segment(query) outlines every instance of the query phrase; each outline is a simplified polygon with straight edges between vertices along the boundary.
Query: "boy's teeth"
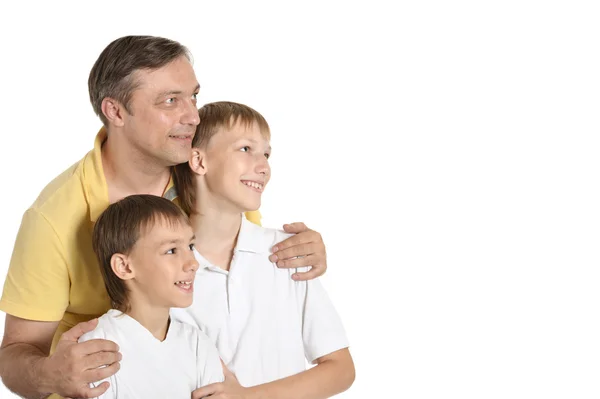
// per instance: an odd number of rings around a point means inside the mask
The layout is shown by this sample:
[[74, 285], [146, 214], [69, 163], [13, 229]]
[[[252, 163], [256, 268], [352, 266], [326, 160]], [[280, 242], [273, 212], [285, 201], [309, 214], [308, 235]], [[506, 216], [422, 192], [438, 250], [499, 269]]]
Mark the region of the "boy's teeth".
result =
[[243, 183], [251, 187], [253, 187], [258, 189], [262, 189], [263, 185], [259, 183], [246, 181], [246, 182]]

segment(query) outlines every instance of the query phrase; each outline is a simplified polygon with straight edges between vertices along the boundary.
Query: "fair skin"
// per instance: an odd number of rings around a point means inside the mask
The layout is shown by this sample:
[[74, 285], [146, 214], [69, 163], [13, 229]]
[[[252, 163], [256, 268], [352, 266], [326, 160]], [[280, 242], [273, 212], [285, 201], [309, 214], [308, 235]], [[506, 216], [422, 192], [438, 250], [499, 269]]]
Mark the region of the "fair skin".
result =
[[129, 309], [125, 312], [148, 330], [160, 341], [164, 341], [168, 329], [169, 311], [171, 307], [184, 308], [190, 306], [193, 300], [193, 283], [198, 264], [193, 254], [195, 236], [190, 226], [184, 221], [169, 222], [162, 220], [150, 228], [141, 236], [128, 254], [114, 254], [111, 259], [111, 266], [114, 274], [125, 282], [128, 292], [127, 296]]
[[[201, 148], [192, 149], [190, 166], [194, 173], [197, 203], [191, 221], [198, 240], [198, 250], [212, 263], [228, 271], [240, 226], [240, 214], [260, 207], [262, 194], [270, 179], [271, 171], [268, 160], [271, 150], [268, 139], [264, 137], [256, 123], [246, 126], [238, 122], [230, 128], [222, 128]], [[298, 374], [272, 382], [248, 388], [241, 386], [233, 374], [225, 368], [225, 381], [200, 388], [193, 392], [192, 398], [209, 397], [213, 399], [287, 398], [291, 399], [300, 398], [309, 399], [326, 398], [346, 390], [354, 380], [354, 365], [349, 350], [345, 348], [316, 359], [316, 366]]]
[[[191, 136], [199, 122], [196, 101], [199, 85], [190, 62], [183, 56], [154, 71], [139, 70], [134, 73], [138, 86], [132, 95], [129, 112], [117, 100], [106, 97], [102, 102], [102, 112], [106, 116], [108, 137], [102, 148], [102, 163], [107, 185], [110, 204], [128, 195], [139, 194], [162, 195], [170, 179], [170, 166], [187, 161], [191, 145]], [[118, 346], [113, 342], [99, 339], [77, 344], [78, 337], [96, 328], [96, 320], [78, 324], [61, 336], [54, 353], [50, 355], [51, 344], [59, 321], [43, 322], [23, 319], [6, 314], [4, 337], [0, 349], [0, 375], [6, 387], [26, 398], [44, 398], [53, 392], [65, 397], [89, 398], [97, 397], [108, 389], [108, 382], [90, 389], [88, 383], [104, 379], [118, 371], [121, 358]], [[271, 259], [283, 268], [313, 265], [312, 270], [295, 278], [312, 279], [326, 271], [326, 254], [321, 236], [300, 223], [283, 226], [285, 230], [296, 235], [277, 245]], [[304, 258], [290, 259], [303, 254]]]

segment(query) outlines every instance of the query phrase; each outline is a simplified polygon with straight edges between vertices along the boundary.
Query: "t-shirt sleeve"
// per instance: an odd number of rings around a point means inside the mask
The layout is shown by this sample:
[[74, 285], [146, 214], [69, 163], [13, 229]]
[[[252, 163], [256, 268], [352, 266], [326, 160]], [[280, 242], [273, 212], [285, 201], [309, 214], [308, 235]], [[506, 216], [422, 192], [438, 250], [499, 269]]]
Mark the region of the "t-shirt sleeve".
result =
[[0, 303], [0, 310], [17, 317], [39, 321], [57, 321], [61, 320], [69, 302], [70, 281], [65, 256], [65, 250], [55, 231], [44, 215], [34, 209], [30, 209], [25, 212], [16, 240]]
[[[108, 381], [110, 385], [106, 392], [96, 398], [97, 399], [118, 399], [118, 389], [117, 382], [113, 375], [100, 381], [95, 382], [88, 384], [92, 388], [97, 387], [103, 382]], [[85, 334], [80, 337], [78, 341], [80, 343], [95, 339], [109, 339], [105, 330], [101, 326], [97, 326], [97, 328], [92, 331]]]
[[198, 375], [198, 384], [197, 388], [214, 383], [224, 381], [224, 376], [221, 361], [216, 347], [209, 337], [198, 329], [197, 348], [196, 354]]
[[305, 293], [303, 311], [303, 338], [305, 355], [307, 360], [312, 363], [318, 358], [349, 346], [345, 330], [338, 314], [334, 307], [332, 302], [318, 278], [300, 283], [305, 285]]

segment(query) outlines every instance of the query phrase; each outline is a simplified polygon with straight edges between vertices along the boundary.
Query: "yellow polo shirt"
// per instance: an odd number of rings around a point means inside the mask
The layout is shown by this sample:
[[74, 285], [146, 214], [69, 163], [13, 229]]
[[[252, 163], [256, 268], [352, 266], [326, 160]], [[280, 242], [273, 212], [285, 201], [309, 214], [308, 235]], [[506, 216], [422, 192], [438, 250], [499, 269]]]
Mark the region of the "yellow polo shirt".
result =
[[[15, 244], [0, 303], [0, 310], [20, 318], [38, 321], [60, 321], [52, 343], [52, 352], [60, 335], [78, 323], [102, 315], [110, 309], [110, 301], [101, 274], [99, 265], [92, 248], [92, 234], [93, 224], [109, 204], [107, 185], [103, 171], [101, 156], [101, 147], [106, 138], [106, 131], [102, 128], [96, 138], [94, 148], [80, 161], [65, 171], [46, 186], [32, 206], [25, 212]], [[172, 200], [177, 196], [171, 180], [163, 196]], [[260, 224], [260, 213], [250, 212], [246, 216], [253, 222]]]

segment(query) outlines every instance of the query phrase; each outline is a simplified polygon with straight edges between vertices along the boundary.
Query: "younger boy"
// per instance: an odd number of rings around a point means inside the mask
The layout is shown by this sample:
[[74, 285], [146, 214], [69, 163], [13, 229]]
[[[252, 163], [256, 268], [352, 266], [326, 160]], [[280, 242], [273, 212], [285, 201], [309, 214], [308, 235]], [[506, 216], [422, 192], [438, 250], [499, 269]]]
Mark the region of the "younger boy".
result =
[[[290, 276], [299, 270], [281, 270], [268, 260], [269, 248], [290, 236], [284, 232], [255, 225], [247, 221], [242, 213], [260, 208], [262, 193], [270, 178], [271, 172], [268, 160], [271, 152], [269, 127], [262, 115], [245, 105], [228, 102], [206, 104], [199, 110], [200, 122], [193, 140], [190, 163], [176, 166], [175, 179], [182, 207], [188, 214], [198, 242], [196, 256], [199, 266], [196, 276], [193, 305], [186, 309], [173, 309], [172, 314], [177, 318], [197, 325], [215, 342], [222, 360], [245, 388], [243, 394], [236, 390], [237, 397], [286, 398], [325, 398], [346, 390], [354, 381], [354, 367], [344, 329], [337, 313], [319, 281], [294, 281]], [[195, 391], [193, 398], [226, 393], [232, 384], [214, 384]], [[317, 365], [306, 371], [306, 361]]]
[[209, 383], [223, 381], [223, 370], [216, 348], [206, 335], [193, 326], [168, 318], [171, 307], [188, 307], [192, 303], [195, 273], [198, 267], [193, 252], [195, 237], [187, 217], [177, 206], [167, 199], [151, 195], [131, 195], [109, 206], [101, 215], [95, 225], [93, 233], [93, 247], [99, 261], [106, 288], [111, 299], [113, 309], [100, 317], [95, 330], [82, 336], [80, 342], [98, 338], [111, 340], [119, 345], [122, 358], [119, 371], [101, 384], [111, 384], [101, 398], [190, 398], [193, 390]]

